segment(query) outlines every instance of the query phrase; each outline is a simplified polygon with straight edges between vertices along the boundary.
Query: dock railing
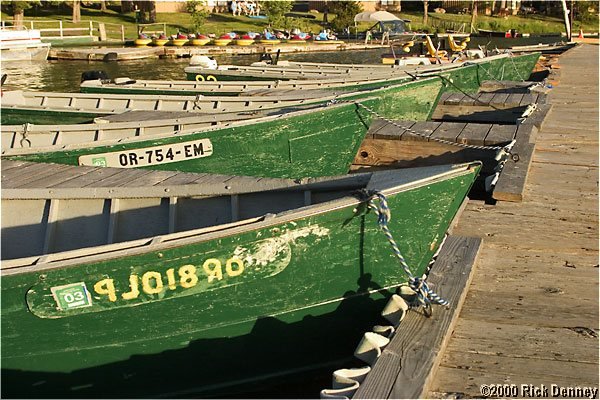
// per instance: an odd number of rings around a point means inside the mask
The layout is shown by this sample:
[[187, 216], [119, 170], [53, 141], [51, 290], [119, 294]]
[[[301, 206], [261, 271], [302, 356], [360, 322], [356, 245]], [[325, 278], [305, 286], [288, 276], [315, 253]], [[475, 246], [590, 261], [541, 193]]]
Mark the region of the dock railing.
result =
[[[90, 20], [77, 23], [72, 23], [71, 21], [55, 20], [23, 20], [23, 27], [27, 29], [34, 29], [39, 30], [42, 38], [65, 38], [77, 36], [84, 36], [97, 37], [101, 40], [116, 40], [125, 41], [125, 29], [124, 25], [94, 21]], [[3, 29], [4, 28], [12, 26], [12, 21], [3, 21], [0, 22]]]

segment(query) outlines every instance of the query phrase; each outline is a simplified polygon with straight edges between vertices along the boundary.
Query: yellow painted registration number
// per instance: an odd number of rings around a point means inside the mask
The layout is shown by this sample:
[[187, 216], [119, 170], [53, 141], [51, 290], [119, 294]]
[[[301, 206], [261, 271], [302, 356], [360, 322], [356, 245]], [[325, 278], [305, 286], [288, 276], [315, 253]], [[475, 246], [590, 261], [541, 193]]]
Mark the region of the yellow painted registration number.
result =
[[94, 291], [101, 296], [106, 296], [110, 302], [116, 302], [119, 296], [124, 300], [133, 300], [138, 298], [142, 292], [149, 295], [156, 295], [168, 290], [174, 291], [179, 287], [185, 289], [194, 288], [202, 279], [209, 283], [222, 280], [224, 276], [231, 277], [241, 276], [244, 272], [244, 262], [239, 258], [233, 257], [226, 260], [225, 265], [218, 259], [214, 258], [207, 259], [203, 264], [199, 275], [196, 266], [189, 264], [181, 266], [177, 269], [173, 268], [168, 269], [163, 273], [156, 271], [148, 271], [142, 274], [133, 274], [129, 275], [128, 290], [119, 294], [116, 287], [114, 279], [110, 278], [106, 278], [96, 282], [94, 285]]

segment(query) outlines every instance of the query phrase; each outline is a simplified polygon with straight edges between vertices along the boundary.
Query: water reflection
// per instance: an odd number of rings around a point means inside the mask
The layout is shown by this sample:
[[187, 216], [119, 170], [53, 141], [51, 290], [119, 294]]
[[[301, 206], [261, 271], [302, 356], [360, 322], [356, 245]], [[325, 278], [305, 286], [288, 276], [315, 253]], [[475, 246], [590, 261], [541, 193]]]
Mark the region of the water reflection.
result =
[[[60, 60], [11, 62], [2, 63], [1, 70], [8, 75], [6, 86], [10, 88], [46, 91], [71, 92], [78, 92], [81, 74], [86, 71], [95, 70], [105, 70], [110, 77], [126, 76], [135, 79], [170, 80], [185, 80], [184, 68], [189, 64], [189, 57], [179, 59], [151, 59], [111, 62], [87, 61], [64, 61]], [[379, 50], [306, 53], [295, 53], [281, 54], [280, 59], [310, 61], [345, 63], [378, 63], [380, 55], [385, 49]], [[260, 55], [237, 56], [225, 55], [215, 57], [219, 64], [228, 64], [247, 65], [258, 60]]]

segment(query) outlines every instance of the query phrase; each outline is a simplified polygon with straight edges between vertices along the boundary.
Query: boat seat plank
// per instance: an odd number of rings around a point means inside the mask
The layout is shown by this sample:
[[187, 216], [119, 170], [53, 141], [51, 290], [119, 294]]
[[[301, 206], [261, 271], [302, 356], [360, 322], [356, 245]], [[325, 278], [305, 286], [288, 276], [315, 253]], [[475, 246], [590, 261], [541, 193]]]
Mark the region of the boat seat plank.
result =
[[121, 186], [135, 187], [142, 186], [154, 186], [159, 184], [169, 178], [177, 174], [177, 171], [168, 171], [156, 170], [151, 174], [141, 175], [133, 179], [128, 182], [122, 184]]
[[423, 137], [418, 135], [411, 134], [410, 132], [406, 132], [402, 134], [402, 140], [417, 141], [427, 141], [427, 138], [431, 136], [433, 132], [437, 130], [441, 124], [441, 122], [433, 121], [420, 121], [413, 124], [410, 128], [415, 131], [427, 137]]
[[455, 105], [457, 105], [461, 103], [461, 102], [466, 96], [462, 93], [447, 92], [442, 95], [439, 102], [442, 104]]
[[[48, 167], [46, 164], [36, 163], [29, 163], [18, 168], [14, 168], [6, 171], [2, 170], [2, 187], [16, 187], [21, 181], [25, 179], [30, 180], [35, 179], [42, 174], [46, 173], [48, 171]], [[4, 161], [2, 161], [2, 165], [4, 168]]]
[[520, 102], [520, 105], [527, 105], [537, 103], [538, 98], [538, 94], [536, 93], [527, 93], [523, 95], [523, 97]]
[[523, 124], [518, 127], [516, 142], [512, 150], [513, 154], [518, 154], [520, 160], [516, 162], [509, 159], [504, 166], [492, 193], [492, 197], [497, 200], [504, 201], [519, 202], [523, 200], [525, 186], [535, 147], [535, 143], [531, 143], [531, 137], [537, 134], [537, 127], [531, 124]]
[[442, 139], [450, 141], [455, 142], [460, 134], [467, 124], [462, 122], [442, 122], [438, 128], [431, 134], [430, 138]]
[[509, 96], [509, 93], [498, 93], [494, 92], [494, 95], [490, 103], [495, 105], [496, 104], [505, 104]]
[[538, 83], [539, 82], [527, 81], [504, 81], [490, 80], [486, 80], [481, 82], [480, 89], [481, 91], [492, 92], [492, 91], [496, 92], [504, 90], [505, 91], [511, 91], [515, 92], [519, 91], [522, 93], [528, 92], [528, 88]]
[[492, 99], [494, 98], [495, 94], [496, 93], [491, 93], [481, 92], [483, 93], [478, 93], [477, 97], [476, 95], [477, 100], [476, 105], [488, 105], [492, 104]]
[[488, 133], [484, 140], [484, 145], [488, 146], [499, 145], [504, 144], [511, 141], [516, 133], [517, 129], [516, 125], [502, 125], [494, 124]]
[[443, 246], [431, 270], [428, 281], [438, 294], [450, 302], [450, 309], [433, 305], [434, 318], [426, 318], [419, 312], [410, 311], [397, 328], [388, 345], [374, 364], [371, 371], [366, 377], [352, 398], [357, 399], [388, 398], [421, 398], [427, 394], [463, 305], [473, 273], [474, 267], [481, 247], [482, 239], [457, 236], [449, 236]]
[[94, 182], [89, 183], [89, 184], [85, 186], [102, 187], [110, 187], [129, 186], [129, 182], [132, 180], [149, 175], [150, 175], [154, 172], [150, 170], [140, 169], [120, 169], [117, 173], [112, 175], [101, 178]]
[[7, 160], [3, 160], [1, 163], [1, 170], [3, 178], [5, 174], [14, 169], [18, 169], [25, 165], [30, 163], [26, 161]]
[[397, 125], [392, 124], [388, 123], [385, 128], [381, 130], [376, 134], [375, 133], [374, 138], [397, 138], [403, 140], [407, 130], [414, 128], [415, 122], [413, 121], [409, 121], [397, 120], [399, 121], [394, 121]]
[[73, 167], [68, 165], [57, 165], [52, 168], [48, 168], [44, 171], [29, 177], [24, 177], [16, 184], [15, 188], [22, 188], [39, 187], [43, 185], [48, 185], [49, 180], [51, 181], [57, 179], [55, 178], [63, 179], [63, 172], [71, 169]]
[[457, 138], [457, 142], [467, 144], [481, 146], [485, 144], [485, 139], [489, 132], [492, 127], [492, 124], [468, 123], [461, 132]]
[[81, 174], [70, 179], [56, 184], [51, 187], [57, 188], [79, 188], [91, 185], [103, 179], [105, 179], [120, 172], [120, 169], [107, 168], [97, 167], [99, 168], [90, 171], [84, 174]]
[[162, 181], [155, 186], [157, 186], [185, 185], [192, 184], [202, 176], [209, 174], [200, 173], [196, 174], [182, 173], [180, 172]]
[[386, 127], [389, 124], [386, 121], [378, 118], [374, 119], [373, 119], [369, 127], [366, 137], [374, 137], [374, 135], [382, 129]]
[[505, 104], [509, 105], [513, 104], [520, 105], [524, 95], [523, 93], [511, 93], [506, 101], [507, 102]]

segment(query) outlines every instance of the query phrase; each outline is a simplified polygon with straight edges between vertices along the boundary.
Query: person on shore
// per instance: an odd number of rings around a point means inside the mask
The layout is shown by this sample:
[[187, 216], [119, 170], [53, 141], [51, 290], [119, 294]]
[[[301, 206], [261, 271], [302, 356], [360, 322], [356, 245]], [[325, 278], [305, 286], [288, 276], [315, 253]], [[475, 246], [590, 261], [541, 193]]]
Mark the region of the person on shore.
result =
[[231, 3], [231, 7], [232, 15], [235, 16], [238, 9], [238, 5], [236, 0], [233, 0]]

